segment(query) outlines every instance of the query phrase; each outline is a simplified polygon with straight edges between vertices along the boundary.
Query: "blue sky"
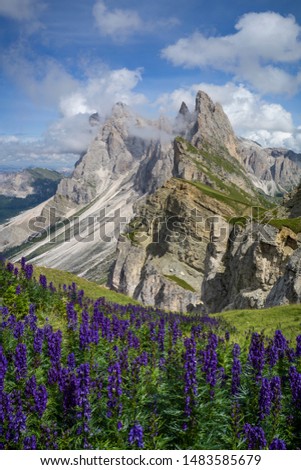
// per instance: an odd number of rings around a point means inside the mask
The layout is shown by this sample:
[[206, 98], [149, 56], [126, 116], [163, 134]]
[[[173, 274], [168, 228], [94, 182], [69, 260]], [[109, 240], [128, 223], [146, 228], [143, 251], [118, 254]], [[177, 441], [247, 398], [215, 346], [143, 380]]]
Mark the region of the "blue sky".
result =
[[115, 101], [124, 101], [142, 114], [152, 117], [160, 114], [174, 116], [183, 99], [192, 108], [197, 90], [202, 89], [223, 105], [237, 134], [256, 140], [267, 146], [285, 146], [301, 153], [301, 115], [300, 100], [301, 78], [301, 8], [295, 0], [284, 1], [256, 0], [251, 1], [155, 0], [148, 2], [132, 0], [0, 0], [0, 84], [1, 102], [0, 125], [0, 167], [38, 165], [57, 168], [71, 167], [93, 136], [87, 123], [89, 114], [98, 111], [102, 117], [106, 117]]

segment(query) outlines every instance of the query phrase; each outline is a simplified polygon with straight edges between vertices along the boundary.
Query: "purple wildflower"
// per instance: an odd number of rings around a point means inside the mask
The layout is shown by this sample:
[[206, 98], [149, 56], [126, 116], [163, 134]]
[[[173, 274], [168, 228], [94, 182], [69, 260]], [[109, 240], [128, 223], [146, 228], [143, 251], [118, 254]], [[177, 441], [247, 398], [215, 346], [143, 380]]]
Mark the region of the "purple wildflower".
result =
[[25, 387], [25, 397], [28, 399], [35, 395], [36, 389], [37, 387], [36, 376], [34, 375], [27, 380]]
[[203, 365], [202, 370], [206, 375], [206, 382], [211, 386], [210, 394], [212, 399], [214, 395], [214, 388], [216, 384], [216, 377], [218, 361], [216, 350], [218, 343], [217, 337], [214, 333], [210, 333], [208, 344], [205, 350], [201, 351], [202, 363]]
[[21, 395], [20, 391], [13, 391], [11, 394], [11, 405], [12, 407], [8, 415], [9, 420], [8, 433], [7, 438], [13, 440], [16, 444], [19, 440], [20, 434], [26, 430], [26, 416], [23, 410]]
[[78, 430], [78, 433], [84, 432], [85, 434], [89, 431], [89, 427], [88, 422], [91, 417], [91, 407], [89, 401], [90, 385], [90, 368], [89, 364], [81, 364], [77, 370], [77, 382], [78, 386], [76, 390], [76, 403], [79, 408], [81, 408], [81, 412], [77, 413], [77, 418], [81, 420], [81, 425]]
[[20, 339], [23, 335], [25, 327], [23, 322], [22, 321], [17, 321], [14, 327], [14, 331], [13, 334], [16, 339]]
[[74, 370], [76, 366], [76, 362], [74, 353], [70, 353], [67, 358], [67, 363], [69, 371], [70, 370]]
[[36, 437], [35, 435], [31, 435], [33, 436], [25, 437], [23, 443], [24, 447], [24, 450], [36, 450], [37, 448], [37, 442]]
[[144, 447], [143, 436], [143, 427], [137, 422], [135, 422], [135, 423], [132, 427], [129, 432], [128, 439], [130, 445], [134, 445], [136, 443], [139, 448], [143, 448]]
[[70, 303], [67, 303], [66, 308], [68, 324], [68, 328], [72, 329], [74, 332], [77, 328], [77, 313], [75, 309], [74, 310], [74, 305], [72, 302], [68, 302]]
[[47, 289], [47, 279], [45, 275], [41, 274], [40, 274], [39, 278], [39, 282], [43, 289]]
[[11, 272], [11, 274], [14, 270], [14, 265], [10, 262], [8, 262], [6, 266], [7, 271]]
[[165, 331], [165, 322], [164, 318], [160, 318], [159, 326], [158, 331], [158, 341], [159, 349], [162, 353], [164, 351], [164, 347]]
[[274, 337], [274, 343], [278, 351], [278, 353], [280, 358], [284, 357], [284, 354], [288, 346], [288, 342], [286, 338], [284, 336], [281, 330], [276, 330]]
[[5, 375], [7, 370], [8, 364], [8, 362], [4, 354], [4, 352], [2, 347], [0, 344], [0, 395], [4, 387], [4, 383]]
[[62, 333], [59, 329], [57, 332], [53, 333], [48, 336], [48, 354], [50, 358], [52, 365], [58, 365], [60, 364], [62, 349]]
[[80, 346], [81, 349], [83, 350], [89, 347], [89, 345], [91, 341], [90, 329], [89, 324], [89, 315], [88, 311], [84, 310], [82, 312], [82, 319], [79, 332]]
[[21, 286], [19, 285], [17, 285], [15, 291], [16, 295], [20, 295], [21, 293]]
[[281, 401], [282, 397], [281, 390], [281, 382], [280, 377], [276, 376], [274, 376], [270, 381], [271, 392], [272, 396], [272, 400], [274, 412], [276, 415], [280, 412], [281, 406]]
[[240, 348], [238, 344], [234, 344], [232, 352], [233, 358], [232, 370], [232, 374], [231, 389], [232, 395], [237, 395], [240, 385], [240, 378], [242, 370], [240, 360], [238, 359], [240, 352]]
[[60, 378], [60, 370], [57, 365], [53, 365], [48, 371], [48, 375], [47, 373], [48, 379], [48, 384], [51, 385], [52, 385], [58, 382]]
[[26, 260], [25, 257], [22, 257], [20, 261], [22, 271], [25, 271], [26, 264]]
[[296, 339], [296, 357], [301, 357], [301, 335], [298, 335]]
[[251, 343], [249, 351], [248, 360], [256, 374], [256, 378], [259, 379], [261, 376], [264, 365], [265, 360], [264, 359], [265, 350], [264, 347], [263, 337], [257, 333], [253, 333], [252, 336]]
[[269, 450], [286, 450], [286, 445], [284, 441], [280, 439], [276, 438], [274, 438], [269, 447]]
[[270, 383], [268, 379], [267, 378], [263, 378], [262, 380], [261, 387], [259, 394], [259, 416], [260, 420], [262, 420], [270, 414], [272, 403], [272, 393]]
[[247, 422], [244, 426], [243, 431], [246, 438], [248, 449], [249, 450], [261, 450], [267, 446], [267, 444], [264, 432], [262, 428], [258, 426], [252, 426], [248, 423]]
[[116, 408], [119, 404], [119, 398], [122, 394], [122, 390], [121, 385], [122, 384], [121, 371], [120, 363], [117, 361], [109, 366], [108, 371], [109, 374], [108, 379], [108, 384], [107, 388], [108, 396], [108, 400], [107, 405], [108, 409], [107, 413], [108, 417], [112, 417], [112, 410]]
[[184, 390], [185, 396], [185, 413], [188, 418], [191, 414], [191, 407], [194, 403], [194, 398], [197, 394], [197, 386], [196, 373], [197, 369], [196, 350], [196, 346], [194, 338], [186, 338], [184, 342], [185, 348], [184, 362], [185, 373], [184, 378], [185, 386]]
[[47, 405], [48, 397], [47, 390], [45, 386], [46, 385], [40, 385], [36, 390], [34, 396], [35, 406], [35, 410], [39, 415], [41, 418], [44, 413], [46, 409]]
[[297, 367], [291, 366], [289, 370], [289, 379], [292, 395], [293, 401], [295, 405], [297, 408], [301, 408], [301, 373], [298, 373], [298, 372], [296, 368]]
[[14, 364], [16, 369], [15, 374], [16, 372], [16, 380], [19, 381], [23, 378], [25, 378], [27, 374], [27, 349], [25, 344], [21, 343], [19, 344], [18, 344], [15, 351], [14, 360]]
[[139, 349], [140, 345], [140, 343], [139, 338], [131, 331], [133, 330], [129, 330], [128, 333], [128, 344], [130, 348]]
[[27, 280], [30, 280], [32, 278], [33, 274], [33, 266], [30, 264], [25, 266], [25, 276]]
[[25, 323], [27, 326], [28, 324], [31, 331], [36, 331], [37, 327], [37, 317], [35, 314], [35, 306], [34, 304], [30, 304], [29, 309], [29, 313], [26, 317], [25, 319]]
[[121, 421], [118, 421], [117, 426], [117, 430], [120, 431], [123, 427], [123, 425]]
[[38, 328], [35, 333], [33, 345], [35, 353], [40, 354], [41, 354], [43, 345], [44, 337], [44, 330], [39, 328]]

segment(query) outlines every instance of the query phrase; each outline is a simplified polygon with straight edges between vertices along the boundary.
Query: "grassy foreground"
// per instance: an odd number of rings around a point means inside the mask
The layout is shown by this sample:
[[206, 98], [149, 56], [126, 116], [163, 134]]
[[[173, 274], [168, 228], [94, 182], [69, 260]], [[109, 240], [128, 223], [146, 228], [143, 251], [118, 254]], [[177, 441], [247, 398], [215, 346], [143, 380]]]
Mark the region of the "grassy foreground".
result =
[[[21, 259], [21, 266], [0, 263], [0, 449], [14, 450], [57, 449], [162, 449], [185, 449], [280, 450], [301, 448], [301, 337], [299, 320], [295, 325], [295, 337], [289, 341], [275, 323], [270, 338], [260, 332], [244, 335], [227, 324], [210, 316], [176, 314], [138, 305], [123, 305], [106, 302], [103, 297], [96, 300], [90, 298], [74, 284], [56, 289], [45, 275], [33, 276], [33, 266]], [[239, 343], [234, 337], [241, 334]]]

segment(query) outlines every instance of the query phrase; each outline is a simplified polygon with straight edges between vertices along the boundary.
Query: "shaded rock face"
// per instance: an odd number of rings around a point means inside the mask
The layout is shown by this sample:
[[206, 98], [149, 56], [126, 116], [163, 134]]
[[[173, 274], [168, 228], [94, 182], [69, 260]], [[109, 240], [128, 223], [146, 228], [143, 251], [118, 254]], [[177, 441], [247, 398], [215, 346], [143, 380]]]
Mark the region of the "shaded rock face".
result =
[[136, 207], [136, 214], [130, 225], [128, 233], [119, 240], [117, 247], [117, 259], [112, 271], [110, 282], [110, 287], [133, 297], [144, 303], [169, 310], [187, 311], [190, 305], [201, 304], [201, 288], [205, 272], [205, 263], [208, 243], [213, 239], [220, 244], [222, 251], [226, 249], [228, 225], [224, 217], [232, 218], [235, 211], [222, 202], [215, 201], [203, 194], [196, 188], [187, 182], [176, 179], [172, 179], [161, 188]]
[[298, 248], [293, 254], [290, 258], [285, 268], [283, 275], [279, 277], [277, 281], [269, 293], [266, 300], [266, 306], [269, 307], [279, 305], [292, 304], [301, 302], [301, 248]]
[[206, 275], [202, 287], [202, 298], [210, 312], [217, 312], [226, 309], [261, 308], [267, 305], [267, 298], [279, 278], [283, 276], [291, 256], [298, 247], [297, 237], [290, 229], [284, 228], [280, 231], [272, 226], [253, 223], [242, 229], [238, 227], [232, 231], [228, 240], [226, 250], [217, 255], [217, 248], [215, 242], [208, 245], [206, 264]]

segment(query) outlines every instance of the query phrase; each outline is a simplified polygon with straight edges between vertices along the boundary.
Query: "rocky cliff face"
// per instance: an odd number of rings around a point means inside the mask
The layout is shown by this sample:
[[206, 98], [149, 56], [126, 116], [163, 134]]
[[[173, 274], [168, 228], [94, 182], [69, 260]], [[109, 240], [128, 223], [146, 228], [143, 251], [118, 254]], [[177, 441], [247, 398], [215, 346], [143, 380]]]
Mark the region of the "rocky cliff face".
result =
[[[286, 286], [292, 275], [295, 254], [298, 250], [299, 238], [295, 231], [282, 224], [278, 216], [296, 217], [297, 209], [288, 211], [289, 204], [296, 206], [295, 202], [287, 203], [285, 207], [276, 210], [257, 192], [255, 185], [268, 194], [274, 194], [293, 185], [300, 170], [298, 160], [282, 150], [262, 149], [258, 144], [236, 138], [221, 107], [212, 103], [203, 93], [198, 93], [194, 114], [190, 113], [186, 105], [182, 104], [177, 123], [181, 136], [174, 140], [174, 159], [173, 178], [151, 196], [136, 205], [134, 218], [129, 226], [127, 235], [118, 242], [117, 259], [112, 271], [110, 286], [145, 303], [173, 310], [186, 311], [194, 308], [214, 312], [232, 308], [260, 308], [278, 301], [275, 297], [277, 283]], [[289, 199], [299, 200], [300, 195], [294, 193]], [[287, 168], [292, 168], [294, 176], [290, 176]], [[254, 212], [256, 206], [262, 207]]]
[[217, 312], [226, 309], [261, 308], [269, 304], [267, 300], [272, 289], [285, 272], [291, 256], [293, 255], [299, 244], [296, 234], [288, 228], [278, 229], [272, 226], [249, 222], [243, 229], [237, 226], [232, 230], [228, 239], [226, 249], [219, 254], [220, 246], [213, 242], [207, 246], [206, 275], [202, 287], [202, 298], [210, 312]]

